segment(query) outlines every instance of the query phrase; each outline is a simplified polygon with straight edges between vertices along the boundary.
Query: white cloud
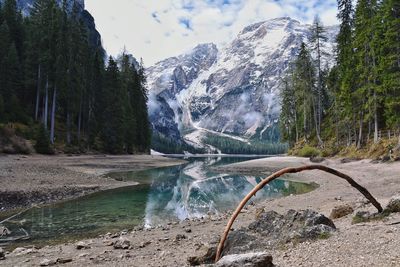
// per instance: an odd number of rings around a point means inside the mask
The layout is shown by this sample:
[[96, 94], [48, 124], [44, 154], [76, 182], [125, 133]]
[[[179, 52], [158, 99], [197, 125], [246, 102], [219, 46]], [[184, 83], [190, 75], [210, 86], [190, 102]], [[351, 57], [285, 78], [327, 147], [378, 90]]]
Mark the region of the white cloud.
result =
[[336, 0], [284, 0], [278, 1], [268, 0], [140, 0], [86, 0], [86, 7], [94, 17], [98, 29], [102, 35], [105, 48], [112, 55], [117, 55], [124, 47], [137, 57], [143, 57], [146, 65], [148, 66], [168, 57], [178, 55], [194, 47], [199, 43], [213, 42], [217, 44], [224, 44], [231, 41], [244, 27], [252, 23], [283, 16], [289, 16], [305, 23], [311, 23], [315, 15], [319, 14], [323, 22], [327, 25], [336, 24]]

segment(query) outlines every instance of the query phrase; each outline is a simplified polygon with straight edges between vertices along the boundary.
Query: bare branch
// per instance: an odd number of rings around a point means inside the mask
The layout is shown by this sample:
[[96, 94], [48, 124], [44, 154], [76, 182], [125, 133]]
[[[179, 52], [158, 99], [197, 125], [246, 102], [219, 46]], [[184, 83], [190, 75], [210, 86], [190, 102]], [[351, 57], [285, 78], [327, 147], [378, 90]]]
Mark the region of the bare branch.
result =
[[309, 165], [305, 166], [292, 168], [286, 168], [274, 173], [265, 179], [260, 182], [252, 191], [245, 196], [236, 209], [229, 221], [225, 229], [222, 237], [218, 246], [215, 261], [216, 262], [220, 259], [223, 250], [224, 244], [226, 240], [230, 230], [235, 220], [238, 216], [243, 208], [250, 199], [253, 196], [266, 185], [270, 182], [276, 179], [285, 174], [290, 173], [296, 173], [308, 170], [321, 170], [339, 177], [347, 181], [351, 186], [355, 188], [365, 196], [377, 209], [379, 213], [383, 211], [381, 204], [372, 196], [368, 190], [353, 180], [352, 178], [345, 174], [331, 168], [327, 167], [323, 165]]

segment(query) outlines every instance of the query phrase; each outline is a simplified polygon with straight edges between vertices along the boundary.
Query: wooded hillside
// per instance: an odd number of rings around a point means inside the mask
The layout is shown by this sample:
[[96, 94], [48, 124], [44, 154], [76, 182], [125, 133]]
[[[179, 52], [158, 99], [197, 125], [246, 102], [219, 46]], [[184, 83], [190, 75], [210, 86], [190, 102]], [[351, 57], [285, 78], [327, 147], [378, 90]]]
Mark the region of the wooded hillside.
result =
[[359, 0], [355, 7], [352, 0], [338, 0], [339, 11], [338, 16], [341, 23], [337, 43], [334, 66], [330, 67], [321, 65], [321, 42], [326, 36], [323, 26], [317, 16], [312, 27], [311, 46], [302, 45], [299, 55], [294, 61], [282, 83], [282, 102], [281, 125], [282, 137], [292, 145], [301, 141], [323, 148], [328, 143], [337, 147], [344, 147], [353, 146], [360, 148], [371, 142], [376, 143], [383, 137], [393, 138], [394, 135], [398, 136], [400, 144], [400, 2], [396, 0], [373, 1], [369, 0]]
[[112, 153], [149, 152], [151, 136], [147, 113], [147, 98], [146, 81], [143, 64], [137, 65], [133, 58], [125, 53], [117, 59], [110, 57], [107, 63], [104, 62], [105, 54], [102, 47], [91, 44], [88, 39], [88, 29], [83, 22], [77, 4], [71, 9], [64, 0], [62, 7], [58, 6], [55, 0], [36, 0], [28, 17], [23, 17], [14, 0], [5, 0], [0, 9], [0, 124], [4, 126], [17, 123], [29, 126], [27, 131], [21, 134], [38, 141], [36, 149], [43, 153], [50, 153], [53, 147], [65, 150], [72, 147], [77, 147], [82, 150], [92, 149]]

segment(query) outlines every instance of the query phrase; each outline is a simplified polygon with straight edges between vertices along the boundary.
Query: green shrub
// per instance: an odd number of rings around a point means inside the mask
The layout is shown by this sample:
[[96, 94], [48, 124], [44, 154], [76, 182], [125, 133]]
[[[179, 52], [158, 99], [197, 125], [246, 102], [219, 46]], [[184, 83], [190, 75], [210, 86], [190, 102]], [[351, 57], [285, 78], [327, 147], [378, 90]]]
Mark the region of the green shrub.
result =
[[311, 147], [307, 145], [306, 145], [298, 151], [298, 156], [303, 157], [316, 157], [321, 155], [321, 152], [317, 149], [313, 147]]

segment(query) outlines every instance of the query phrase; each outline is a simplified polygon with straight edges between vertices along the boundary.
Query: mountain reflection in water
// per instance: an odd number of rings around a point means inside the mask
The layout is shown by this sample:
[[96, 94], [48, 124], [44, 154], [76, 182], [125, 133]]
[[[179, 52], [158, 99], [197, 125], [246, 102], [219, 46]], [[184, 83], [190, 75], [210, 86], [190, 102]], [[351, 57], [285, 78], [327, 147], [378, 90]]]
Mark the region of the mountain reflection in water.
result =
[[[3, 224], [16, 236], [23, 234], [22, 228], [29, 233], [30, 239], [13, 245], [34, 245], [53, 244], [81, 238], [93, 237], [108, 232], [115, 232], [124, 229], [131, 229], [135, 226], [143, 224], [150, 226], [164, 224], [169, 221], [183, 220], [187, 218], [201, 217], [211, 213], [219, 213], [234, 208], [245, 195], [264, 177], [262, 176], [235, 175], [214, 172], [212, 167], [224, 164], [244, 161], [250, 158], [228, 157], [216, 158], [188, 158], [188, 163], [180, 166], [168, 167], [136, 172], [115, 173], [107, 175], [119, 180], [138, 181], [140, 185], [121, 188], [100, 192], [69, 201], [30, 209]], [[316, 186], [307, 184], [277, 180], [265, 187], [262, 191], [258, 193], [256, 199], [262, 199], [302, 193], [313, 190]]]

